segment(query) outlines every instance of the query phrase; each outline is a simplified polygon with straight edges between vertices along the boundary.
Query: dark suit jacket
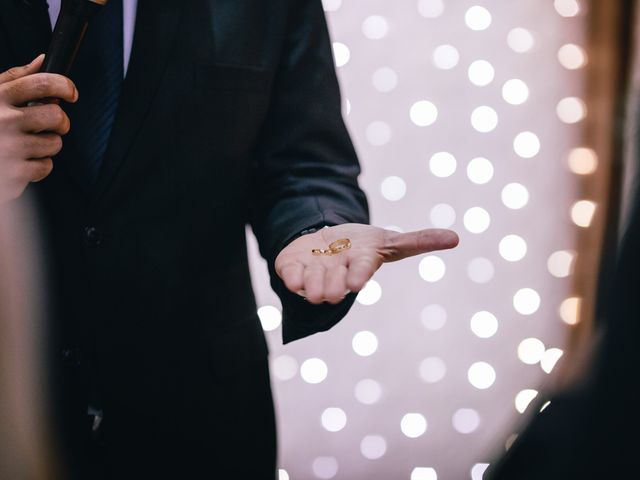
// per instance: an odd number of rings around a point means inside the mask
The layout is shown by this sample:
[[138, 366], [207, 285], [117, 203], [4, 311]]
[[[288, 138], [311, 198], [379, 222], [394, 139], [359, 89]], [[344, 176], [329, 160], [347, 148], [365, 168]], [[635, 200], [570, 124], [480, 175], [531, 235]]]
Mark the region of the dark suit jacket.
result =
[[[96, 187], [88, 188], [81, 178], [73, 144], [67, 142], [49, 178], [29, 188], [39, 206], [49, 271], [54, 361], [61, 364], [56, 382], [66, 418], [62, 426], [73, 442], [75, 431], [67, 418], [85, 415], [91, 384], [105, 412], [104, 429], [114, 478], [156, 478], [178, 468], [187, 469], [172, 478], [201, 478], [194, 472], [217, 472], [230, 478], [274, 478], [275, 432], [266, 363], [267, 347], [257, 316], [247, 263], [245, 224], [251, 224], [272, 272], [272, 285], [283, 302], [283, 335], [285, 343], [330, 328], [347, 312], [355, 297], [351, 294], [340, 306], [313, 306], [286, 290], [273, 272], [273, 260], [285, 244], [308, 226], [368, 221], [366, 198], [357, 183], [359, 165], [343, 121], [329, 39], [320, 0], [140, 0], [132, 55], [111, 140]], [[0, 0], [0, 70], [26, 63], [47, 47], [50, 34], [44, 1]]]

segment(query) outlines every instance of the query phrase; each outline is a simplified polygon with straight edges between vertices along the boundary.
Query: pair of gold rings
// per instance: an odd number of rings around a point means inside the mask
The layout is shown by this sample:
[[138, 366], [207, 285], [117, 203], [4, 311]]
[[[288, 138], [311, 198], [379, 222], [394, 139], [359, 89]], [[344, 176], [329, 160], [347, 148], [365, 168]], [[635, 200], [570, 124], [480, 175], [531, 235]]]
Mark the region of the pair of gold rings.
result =
[[350, 248], [352, 244], [350, 240], [346, 238], [340, 239], [333, 242], [325, 249], [312, 249], [312, 255], [333, 255], [341, 252]]

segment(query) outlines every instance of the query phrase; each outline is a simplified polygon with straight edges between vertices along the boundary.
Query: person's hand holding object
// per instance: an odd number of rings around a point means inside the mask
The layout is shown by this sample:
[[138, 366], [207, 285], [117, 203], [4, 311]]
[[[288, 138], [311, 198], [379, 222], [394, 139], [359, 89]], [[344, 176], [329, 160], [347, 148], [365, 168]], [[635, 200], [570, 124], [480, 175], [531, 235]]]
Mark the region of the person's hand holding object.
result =
[[310, 303], [317, 304], [328, 302], [334, 304], [339, 303], [349, 291], [359, 292], [382, 264], [433, 251], [455, 248], [460, 240], [454, 231], [439, 229], [429, 229], [413, 232], [399, 233], [363, 224], [345, 224], [324, 228], [314, 233], [299, 237], [282, 250], [275, 260], [275, 270], [289, 290], [305, 297]]
[[72, 81], [62, 75], [43, 73], [37, 73], [41, 67], [44, 58], [42, 54], [28, 65], [14, 68], [0, 74], [0, 205], [10, 200], [18, 198], [30, 182], [37, 182], [47, 177], [54, 167], [52, 159], [62, 148], [62, 136], [69, 132], [70, 126], [69, 119], [60, 106], [54, 103], [32, 104], [42, 99], [53, 98], [74, 102], [78, 99], [78, 92]]

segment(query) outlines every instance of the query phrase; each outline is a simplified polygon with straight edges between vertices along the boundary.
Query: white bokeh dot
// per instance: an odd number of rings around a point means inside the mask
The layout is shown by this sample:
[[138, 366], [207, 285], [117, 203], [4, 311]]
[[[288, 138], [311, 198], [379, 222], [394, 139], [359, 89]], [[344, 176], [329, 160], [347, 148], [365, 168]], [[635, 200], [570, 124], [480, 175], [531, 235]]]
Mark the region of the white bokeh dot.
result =
[[570, 70], [575, 70], [581, 68], [587, 64], [588, 58], [586, 53], [583, 48], [575, 44], [569, 43], [560, 47], [557, 54], [558, 60], [563, 67]]
[[422, 380], [427, 383], [436, 383], [442, 380], [446, 374], [446, 366], [443, 360], [438, 357], [430, 357], [423, 359], [419, 366], [419, 375]]
[[572, 221], [578, 226], [585, 228], [590, 226], [594, 216], [596, 209], [596, 203], [592, 201], [586, 200], [582, 200], [575, 202], [571, 208], [571, 212], [570, 212]]
[[486, 311], [478, 311], [472, 317], [470, 323], [470, 327], [473, 333], [480, 338], [489, 338], [495, 335], [498, 330], [498, 321], [493, 313]]
[[418, 11], [420, 15], [426, 18], [436, 18], [442, 15], [444, 11], [444, 5], [443, 0], [418, 0]]
[[580, 12], [580, 8], [579, 4], [577, 0], [554, 0], [554, 6], [558, 14], [564, 17], [571, 17], [576, 16]]
[[369, 124], [366, 128], [365, 135], [369, 143], [374, 146], [381, 146], [385, 145], [390, 142], [391, 136], [391, 129], [388, 123], [381, 121], [374, 121]]
[[369, 435], [364, 437], [360, 444], [360, 450], [362, 455], [366, 458], [372, 460], [378, 459], [382, 457], [386, 453], [387, 447], [387, 443], [385, 439], [380, 435]]
[[275, 378], [284, 381], [289, 380], [295, 377], [298, 371], [298, 364], [294, 357], [287, 355], [279, 355], [272, 360], [271, 365], [271, 370]]
[[465, 16], [465, 22], [468, 27], [473, 30], [478, 31], [484, 30], [488, 28], [491, 24], [492, 20], [491, 13], [485, 8], [481, 6], [476, 5], [471, 7], [466, 11]]
[[485, 232], [489, 228], [491, 221], [490, 214], [484, 208], [478, 207], [472, 207], [467, 210], [464, 215], [463, 220], [465, 227], [469, 232], [478, 234]]
[[471, 469], [471, 480], [483, 480], [483, 477], [485, 472], [488, 468], [490, 464], [488, 463], [476, 463]]
[[540, 140], [536, 134], [529, 131], [518, 133], [514, 140], [513, 145], [515, 153], [519, 156], [527, 159], [535, 157], [539, 153], [541, 146]]
[[324, 479], [330, 479], [335, 477], [338, 472], [338, 463], [336, 458], [332, 457], [324, 457], [318, 457], [313, 461], [312, 465], [312, 469], [314, 474], [317, 478]]
[[576, 256], [576, 252], [567, 250], [561, 250], [553, 253], [549, 256], [547, 263], [548, 270], [550, 274], [557, 278], [564, 278], [572, 275], [574, 262]]
[[570, 151], [567, 160], [569, 168], [573, 173], [581, 175], [587, 175], [596, 171], [598, 164], [598, 158], [596, 153], [592, 148], [578, 147], [580, 148], [575, 148]]
[[582, 99], [575, 97], [568, 97], [561, 100], [557, 105], [556, 112], [561, 121], [568, 124], [573, 124], [579, 122], [585, 118], [587, 114], [587, 108], [585, 103]]
[[322, 0], [323, 7], [325, 11], [330, 12], [336, 11], [340, 8], [342, 4], [342, 0]]
[[507, 439], [505, 443], [505, 450], [508, 451], [516, 440], [517, 440], [518, 436], [518, 434], [514, 433], [515, 434], [511, 434]]
[[389, 201], [397, 201], [401, 200], [405, 196], [407, 188], [405, 181], [401, 178], [397, 176], [390, 176], [385, 178], [381, 184], [381, 192], [384, 198]]
[[468, 434], [474, 432], [480, 426], [480, 415], [476, 410], [468, 408], [461, 408], [455, 412], [452, 418], [452, 425], [457, 432], [464, 434]]
[[430, 220], [432, 225], [437, 228], [448, 228], [452, 226], [455, 222], [456, 218], [456, 213], [454, 209], [451, 205], [445, 204], [436, 204], [430, 211]]
[[511, 209], [520, 209], [527, 205], [529, 200], [529, 193], [527, 189], [524, 185], [517, 183], [510, 183], [504, 187], [501, 193], [501, 198], [504, 205]]
[[350, 51], [347, 45], [343, 43], [339, 42], [333, 42], [332, 46], [333, 50], [334, 59], [336, 67], [340, 68], [348, 63], [350, 59]]
[[486, 362], [481, 361], [473, 363], [470, 367], [467, 374], [469, 383], [476, 388], [482, 390], [490, 388], [494, 383], [496, 379], [496, 373], [493, 367]]
[[538, 395], [538, 391], [533, 389], [524, 389], [517, 394], [514, 401], [516, 409], [520, 413], [524, 413], [529, 405]]
[[352, 347], [354, 351], [357, 355], [365, 357], [371, 355], [377, 351], [378, 345], [378, 340], [377, 336], [373, 333], [369, 331], [360, 331], [353, 336], [352, 343]]
[[347, 417], [345, 412], [340, 408], [335, 407], [326, 408], [322, 413], [321, 418], [321, 423], [324, 429], [330, 432], [337, 432], [343, 429], [346, 425], [347, 421]]
[[576, 325], [580, 319], [581, 297], [571, 297], [564, 300], [563, 301], [560, 306], [560, 316], [564, 323], [571, 325]]
[[539, 309], [541, 301], [540, 296], [537, 291], [531, 288], [522, 288], [515, 293], [513, 299], [513, 306], [517, 312], [523, 315], [532, 315]]
[[432, 283], [442, 279], [446, 272], [446, 266], [444, 262], [440, 257], [433, 255], [423, 257], [419, 264], [419, 274], [424, 281]]
[[440, 178], [445, 178], [454, 174], [457, 168], [457, 162], [455, 157], [451, 153], [442, 151], [433, 154], [429, 161], [429, 168], [432, 174]]
[[477, 86], [485, 86], [490, 84], [493, 80], [495, 76], [495, 70], [493, 66], [488, 61], [484, 60], [476, 60], [469, 65], [468, 72], [468, 77], [471, 82], [472, 83]]
[[437, 473], [435, 469], [431, 467], [416, 467], [412, 470], [410, 480], [437, 480], [438, 478]]
[[382, 289], [380, 285], [377, 281], [373, 280], [369, 280], [358, 294], [356, 300], [359, 304], [367, 306], [373, 305], [379, 301], [382, 295]]
[[493, 164], [487, 159], [482, 157], [477, 157], [470, 161], [467, 167], [467, 175], [470, 181], [476, 184], [480, 185], [488, 183], [493, 178], [494, 172]]
[[395, 71], [388, 67], [381, 67], [375, 71], [372, 77], [372, 82], [375, 89], [380, 92], [386, 93], [391, 91], [395, 89], [398, 83], [398, 77]]
[[503, 237], [499, 243], [499, 252], [502, 258], [511, 262], [516, 262], [521, 260], [526, 256], [527, 250], [527, 243], [523, 238], [517, 235], [511, 234]]
[[541, 361], [546, 350], [544, 343], [539, 338], [531, 337], [523, 340], [519, 343], [517, 351], [519, 360], [526, 364], [533, 365]]
[[287, 471], [283, 469], [279, 469], [278, 472], [278, 480], [290, 480], [290, 477]]
[[265, 331], [272, 331], [276, 329], [280, 326], [282, 319], [282, 315], [280, 311], [276, 306], [266, 305], [259, 308], [257, 312], [263, 329]]
[[470, 261], [467, 267], [467, 273], [469, 278], [474, 282], [480, 284], [485, 284], [493, 279], [495, 272], [495, 268], [493, 264], [488, 258], [478, 257]]
[[518, 53], [523, 53], [527, 52], [531, 50], [534, 44], [534, 38], [530, 31], [520, 27], [518, 27], [511, 30], [508, 34], [507, 38], [507, 42], [510, 48], [514, 51]]
[[408, 413], [403, 416], [400, 424], [401, 430], [404, 435], [410, 438], [417, 438], [421, 436], [426, 432], [427, 428], [427, 422], [425, 418], [422, 414], [416, 413]]
[[387, 34], [389, 30], [389, 26], [387, 21], [385, 17], [378, 15], [373, 15], [366, 18], [363, 23], [362, 28], [363, 34], [369, 39], [375, 40], [384, 38]]
[[471, 117], [471, 125], [477, 132], [486, 133], [494, 131], [498, 124], [498, 114], [494, 109], [488, 106], [480, 106], [473, 110]]
[[382, 387], [378, 382], [372, 379], [363, 379], [357, 383], [354, 389], [354, 393], [357, 400], [361, 403], [367, 405], [372, 405], [376, 403], [380, 400], [382, 393]]
[[556, 348], [551, 348], [546, 350], [540, 362], [543, 371], [548, 374], [552, 372], [555, 367], [557, 363], [564, 353], [562, 349]]
[[437, 120], [438, 114], [438, 109], [433, 103], [426, 100], [421, 100], [413, 104], [410, 109], [410, 118], [413, 123], [418, 126], [423, 127], [431, 125]]
[[436, 304], [431, 304], [423, 308], [420, 315], [422, 325], [428, 330], [435, 331], [440, 330], [446, 324], [447, 318], [447, 312], [443, 306]]
[[443, 70], [448, 70], [453, 68], [459, 63], [460, 55], [457, 49], [453, 46], [448, 44], [437, 46], [434, 50], [432, 57], [433, 62], [436, 67]]
[[300, 367], [300, 375], [305, 382], [312, 384], [316, 384], [320, 383], [326, 379], [328, 372], [327, 364], [322, 360], [316, 357], [305, 360]]
[[512, 105], [520, 105], [526, 102], [529, 96], [529, 89], [526, 83], [519, 79], [510, 79], [504, 83], [502, 90], [503, 99], [508, 103]]

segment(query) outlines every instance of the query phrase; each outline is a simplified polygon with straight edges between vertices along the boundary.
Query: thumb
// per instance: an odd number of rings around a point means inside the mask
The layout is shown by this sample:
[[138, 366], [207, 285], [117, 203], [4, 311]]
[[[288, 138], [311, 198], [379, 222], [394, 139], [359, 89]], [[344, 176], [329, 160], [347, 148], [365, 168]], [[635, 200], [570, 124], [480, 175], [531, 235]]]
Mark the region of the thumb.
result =
[[459, 237], [454, 231], [443, 229], [425, 229], [425, 230], [403, 233], [388, 231], [384, 249], [386, 253], [384, 260], [386, 262], [391, 262], [403, 259], [409, 257], [433, 251], [450, 249], [456, 247], [459, 242]]
[[0, 84], [6, 83], [38, 72], [42, 66], [45, 55], [41, 54], [33, 60], [28, 64], [23, 66], [14, 67], [0, 74]]

